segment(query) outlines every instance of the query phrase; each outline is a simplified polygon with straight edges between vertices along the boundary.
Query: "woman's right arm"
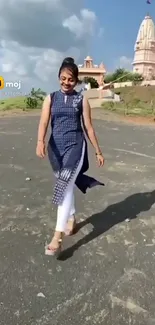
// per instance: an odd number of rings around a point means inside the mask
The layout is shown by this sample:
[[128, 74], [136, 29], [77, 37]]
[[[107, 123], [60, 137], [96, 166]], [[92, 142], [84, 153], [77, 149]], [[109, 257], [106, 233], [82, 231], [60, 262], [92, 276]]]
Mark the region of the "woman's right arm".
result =
[[49, 94], [47, 97], [45, 97], [42, 107], [41, 115], [38, 130], [38, 136], [36, 152], [37, 156], [41, 158], [44, 158], [46, 153], [45, 143], [45, 139], [49, 123], [51, 111], [51, 98]]
[[47, 131], [50, 118], [50, 108], [51, 100], [50, 95], [49, 95], [45, 97], [42, 107], [41, 115], [38, 129], [38, 142], [44, 142], [45, 140], [46, 135]]

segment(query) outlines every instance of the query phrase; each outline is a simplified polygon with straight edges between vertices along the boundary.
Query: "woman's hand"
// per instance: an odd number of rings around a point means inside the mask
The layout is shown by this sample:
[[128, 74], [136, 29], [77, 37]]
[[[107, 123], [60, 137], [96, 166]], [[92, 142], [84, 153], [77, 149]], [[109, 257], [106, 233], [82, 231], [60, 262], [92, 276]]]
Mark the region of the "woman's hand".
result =
[[105, 159], [104, 158], [102, 154], [103, 153], [98, 153], [100, 154], [96, 154], [97, 162], [99, 167], [102, 167], [104, 164]]
[[44, 158], [46, 154], [46, 149], [45, 142], [43, 141], [38, 141], [37, 144], [36, 151], [36, 155], [40, 158]]

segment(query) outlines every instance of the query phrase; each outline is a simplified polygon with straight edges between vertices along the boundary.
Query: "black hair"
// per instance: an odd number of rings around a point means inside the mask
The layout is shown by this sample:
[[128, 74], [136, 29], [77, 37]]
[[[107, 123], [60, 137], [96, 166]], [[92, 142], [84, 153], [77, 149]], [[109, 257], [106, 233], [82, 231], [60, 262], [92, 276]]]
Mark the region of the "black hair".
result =
[[71, 72], [73, 76], [76, 80], [78, 83], [78, 73], [79, 73], [77, 65], [75, 63], [73, 58], [71, 57], [66, 57], [63, 61], [60, 67], [58, 75], [60, 78], [60, 75], [62, 71], [62, 70], [66, 69], [70, 71]]
[[67, 57], [63, 60], [62, 64], [63, 64], [66, 63], [64, 64], [69, 63], [75, 63], [74, 59], [71, 57]]

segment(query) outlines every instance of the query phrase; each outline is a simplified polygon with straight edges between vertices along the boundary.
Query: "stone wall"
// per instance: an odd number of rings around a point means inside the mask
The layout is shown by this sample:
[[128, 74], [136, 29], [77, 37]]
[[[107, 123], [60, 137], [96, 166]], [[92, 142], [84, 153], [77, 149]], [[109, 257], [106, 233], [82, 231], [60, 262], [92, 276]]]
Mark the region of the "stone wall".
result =
[[[129, 87], [131, 87], [135, 84], [132, 82], [119, 82], [121, 83], [116, 83], [112, 84], [114, 85], [114, 88]], [[155, 86], [155, 80], [145, 80], [143, 81], [138, 85], [143, 86], [151, 85], [149, 86]]]
[[114, 88], [129, 87], [131, 87], [133, 84], [133, 82], [118, 82], [120, 83], [116, 83], [112, 84], [114, 85]]
[[120, 100], [120, 99], [119, 95], [114, 94], [114, 92], [110, 90], [106, 90], [90, 89], [92, 90], [85, 91], [83, 92], [86, 97], [90, 100], [98, 99], [103, 101], [112, 101], [117, 102], [115, 101], [119, 102]]

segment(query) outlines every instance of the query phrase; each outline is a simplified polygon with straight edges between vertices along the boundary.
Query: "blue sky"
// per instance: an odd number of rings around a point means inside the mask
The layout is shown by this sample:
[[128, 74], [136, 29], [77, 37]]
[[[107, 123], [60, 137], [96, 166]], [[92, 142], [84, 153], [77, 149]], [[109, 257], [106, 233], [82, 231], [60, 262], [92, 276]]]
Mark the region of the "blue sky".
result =
[[155, 20], [155, 0], [152, 0], [151, 5], [146, 4], [146, 0], [85, 0], [86, 6], [95, 12], [101, 25], [104, 30], [104, 32], [101, 38], [97, 40], [94, 36], [90, 45], [90, 51], [89, 55], [93, 57], [97, 64], [102, 60], [108, 70], [113, 70], [118, 63], [121, 56], [125, 56], [129, 58], [133, 58], [134, 52], [134, 45], [139, 27], [146, 14], [149, 13], [151, 17]]

